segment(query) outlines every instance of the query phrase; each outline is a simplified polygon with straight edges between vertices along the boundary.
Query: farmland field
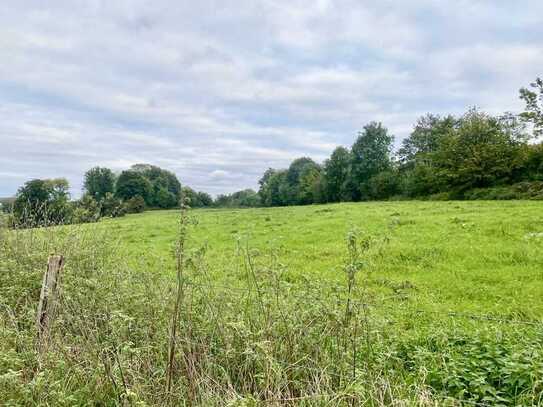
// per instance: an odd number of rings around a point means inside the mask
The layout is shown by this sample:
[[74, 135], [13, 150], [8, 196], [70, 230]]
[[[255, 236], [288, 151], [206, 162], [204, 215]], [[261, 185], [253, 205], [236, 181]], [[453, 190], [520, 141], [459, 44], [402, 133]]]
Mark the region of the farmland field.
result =
[[[46, 230], [2, 232], [0, 242], [0, 404], [15, 405], [25, 404], [74, 405], [82, 404], [201, 405], [541, 405], [543, 392], [543, 339], [540, 331], [543, 314], [543, 219], [538, 201], [466, 202], [449, 201], [349, 203], [282, 208], [191, 210], [180, 224], [180, 211], [152, 211], [88, 225], [66, 226]], [[33, 324], [45, 261], [52, 252], [66, 257], [60, 310], [45, 348], [36, 346]], [[176, 333], [170, 333], [176, 287], [182, 287]], [[166, 363], [171, 353], [176, 363]], [[179, 286], [175, 275], [181, 270]]]
[[[263, 252], [272, 247], [278, 249], [281, 260], [288, 268], [285, 278], [293, 282], [302, 282], [307, 279], [341, 283], [346, 279], [342, 270], [346, 234], [353, 229], [374, 237], [379, 249], [358, 278], [377, 295], [388, 296], [402, 290], [409, 299], [409, 304], [429, 310], [493, 313], [508, 317], [539, 318], [543, 317], [543, 217], [540, 203], [515, 201], [451, 202], [379, 202], [259, 209], [194, 210], [192, 214], [198, 223], [191, 228], [191, 245], [196, 246], [207, 244], [209, 260], [218, 272], [216, 278], [221, 280], [221, 267], [230, 262], [239, 241]], [[145, 253], [149, 260], [162, 261], [171, 257], [172, 243], [176, 237], [176, 211], [155, 211], [103, 223], [122, 241], [125, 250], [137, 257]]]

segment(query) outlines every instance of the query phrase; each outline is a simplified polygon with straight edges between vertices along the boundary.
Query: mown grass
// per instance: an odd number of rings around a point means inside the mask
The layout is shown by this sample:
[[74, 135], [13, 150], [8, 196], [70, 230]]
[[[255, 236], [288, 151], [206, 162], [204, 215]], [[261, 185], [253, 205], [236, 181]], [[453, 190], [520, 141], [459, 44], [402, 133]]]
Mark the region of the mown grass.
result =
[[[176, 294], [176, 263], [174, 247], [179, 239], [179, 212], [158, 211], [87, 225], [0, 233], [0, 404], [11, 405], [372, 405], [540, 405], [543, 394], [542, 268], [543, 220], [538, 202], [502, 202], [400, 202], [345, 204], [266, 209], [190, 211], [190, 224], [182, 261], [181, 296], [173, 365], [168, 362], [173, 306]], [[66, 256], [61, 303], [45, 352], [37, 349], [34, 320], [44, 265], [50, 252]], [[170, 368], [173, 373], [173, 386], [169, 392], [166, 377]]]

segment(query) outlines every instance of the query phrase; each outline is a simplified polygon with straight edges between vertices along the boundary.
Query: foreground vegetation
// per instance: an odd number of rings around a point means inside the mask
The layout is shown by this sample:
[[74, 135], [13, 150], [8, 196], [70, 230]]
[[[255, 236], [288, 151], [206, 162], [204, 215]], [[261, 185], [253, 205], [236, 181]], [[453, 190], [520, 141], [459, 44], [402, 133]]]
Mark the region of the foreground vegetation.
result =
[[[98, 224], [25, 230], [2, 230], [0, 242], [0, 405], [36, 404], [257, 405], [540, 405], [543, 396], [542, 275], [543, 222], [538, 202], [449, 202], [389, 202], [240, 210], [192, 210], [180, 224], [178, 211], [157, 211], [105, 221]], [[34, 320], [44, 266], [51, 252], [65, 255], [61, 304], [45, 348], [37, 349]], [[172, 315], [177, 315], [176, 332], [172, 334]]]

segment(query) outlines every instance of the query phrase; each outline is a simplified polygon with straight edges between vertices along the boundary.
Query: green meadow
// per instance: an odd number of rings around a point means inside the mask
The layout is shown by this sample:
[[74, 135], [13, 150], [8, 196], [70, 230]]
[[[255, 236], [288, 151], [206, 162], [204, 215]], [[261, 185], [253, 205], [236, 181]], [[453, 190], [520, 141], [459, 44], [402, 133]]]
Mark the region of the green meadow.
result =
[[[543, 219], [540, 202], [534, 201], [449, 201], [445, 202], [390, 202], [348, 203], [277, 208], [198, 210], [191, 211], [190, 244], [194, 247], [207, 246], [209, 259], [218, 282], [225, 277], [222, 272], [232, 260], [239, 242], [263, 253], [274, 248], [287, 269], [284, 278], [293, 283], [309, 280], [340, 284], [346, 280], [342, 267], [346, 250], [345, 237], [352, 229], [371, 237], [375, 242], [376, 249], [369, 253], [367, 263], [357, 277], [359, 285], [365, 285], [378, 298], [400, 293], [410, 300], [403, 303], [426, 310], [469, 312], [500, 315], [509, 318], [541, 318], [543, 314]], [[177, 211], [153, 211], [138, 215], [132, 215], [102, 223], [122, 241], [123, 249], [137, 259], [143, 255], [151, 262], [160, 262], [165, 272], [173, 272], [173, 261], [163, 261], [171, 258], [177, 231]]]
[[[209, 209], [154, 211], [89, 224], [25, 230], [0, 230], [0, 404], [8, 405], [336, 406], [520, 406], [543, 405], [543, 219], [538, 201], [402, 201], [243, 209]], [[46, 335], [36, 336], [36, 311], [45, 266], [51, 253], [65, 256], [60, 295]]]

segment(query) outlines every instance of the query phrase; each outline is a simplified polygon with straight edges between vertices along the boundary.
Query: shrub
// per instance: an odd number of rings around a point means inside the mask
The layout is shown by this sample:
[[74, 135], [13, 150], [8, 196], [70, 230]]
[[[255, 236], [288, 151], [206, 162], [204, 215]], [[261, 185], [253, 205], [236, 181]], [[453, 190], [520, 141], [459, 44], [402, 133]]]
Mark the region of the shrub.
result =
[[112, 217], [112, 218], [124, 216], [126, 214], [126, 210], [125, 206], [121, 200], [117, 198], [114, 194], [110, 193], [106, 193], [104, 198], [100, 202], [101, 212], [101, 216], [106, 217]]
[[125, 208], [127, 213], [140, 213], [144, 212], [146, 207], [145, 205], [145, 201], [140, 195], [133, 197], [125, 201]]
[[73, 212], [72, 219], [72, 223], [89, 223], [96, 222], [101, 218], [100, 211], [100, 207], [96, 201], [89, 194], [85, 194], [78, 202]]

